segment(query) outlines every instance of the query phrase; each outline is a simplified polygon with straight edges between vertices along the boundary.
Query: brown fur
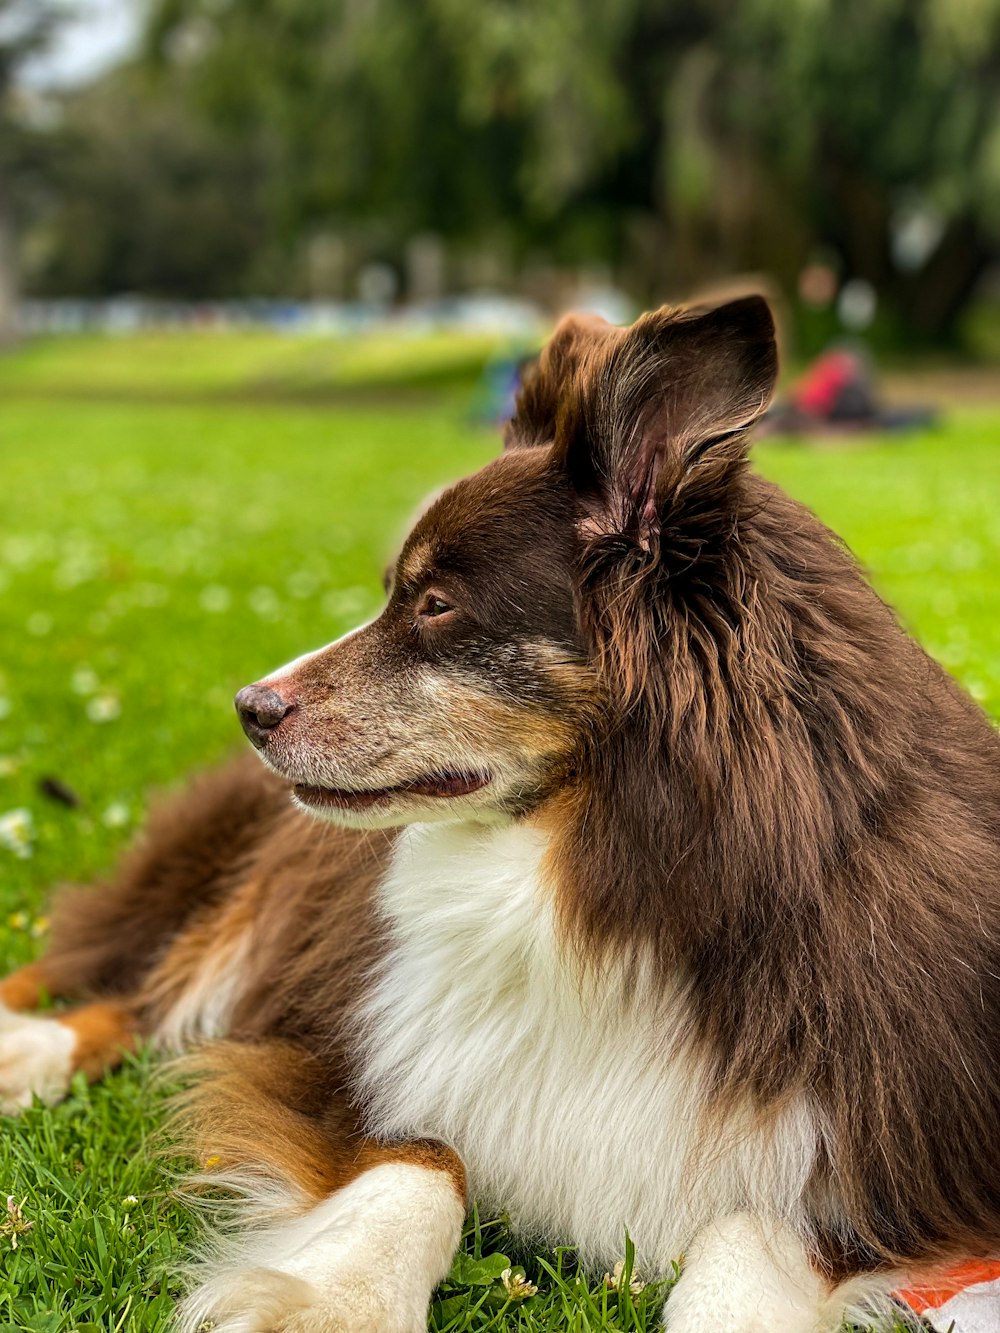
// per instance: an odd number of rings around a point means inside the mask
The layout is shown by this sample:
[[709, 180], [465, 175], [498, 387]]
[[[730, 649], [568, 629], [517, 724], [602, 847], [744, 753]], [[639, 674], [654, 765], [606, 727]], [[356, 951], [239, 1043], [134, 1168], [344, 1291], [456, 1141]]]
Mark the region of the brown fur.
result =
[[456, 1157], [442, 1146], [418, 1142], [394, 1145], [382, 1145], [364, 1135], [357, 1110], [342, 1093], [328, 1094], [329, 1077], [317, 1058], [294, 1043], [274, 1041], [259, 1043], [219, 1042], [171, 1067], [189, 1079], [188, 1089], [175, 1100], [186, 1144], [209, 1172], [254, 1163], [297, 1185], [308, 1198], [318, 1202], [372, 1166], [385, 1161], [409, 1161], [450, 1172], [464, 1198], [464, 1172]]
[[74, 1032], [77, 1040], [73, 1056], [73, 1071], [81, 1071], [91, 1081], [100, 1078], [105, 1071], [118, 1067], [125, 1053], [135, 1049], [135, 1016], [129, 1006], [112, 1002], [96, 1002], [59, 1016], [57, 1021]]
[[0, 1003], [13, 1012], [20, 1012], [35, 1009], [41, 1005], [45, 996], [58, 999], [63, 993], [54, 979], [48, 959], [31, 962], [0, 981]]
[[195, 911], [152, 968], [140, 991], [139, 1004], [152, 1027], [182, 1001], [186, 991], [197, 984], [201, 972], [227, 960], [252, 928], [261, 896], [261, 887], [255, 878], [249, 877], [244, 882], [235, 884], [227, 896], [219, 902]]
[[[550, 404], [550, 430], [571, 457], [582, 426], [597, 445], [584, 469], [584, 491], [600, 521], [588, 524], [579, 559], [584, 613], [603, 677], [622, 711], [583, 764], [577, 788], [564, 791], [557, 863], [568, 927], [596, 955], [651, 947], [665, 972], [686, 977], [699, 1040], [713, 1058], [720, 1099], [748, 1091], [763, 1109], [803, 1090], [816, 1099], [829, 1130], [812, 1187], [821, 1258], [829, 1273], [996, 1251], [1000, 1235], [1000, 743], [980, 712], [899, 627], [838, 541], [801, 507], [746, 469], [740, 440], [729, 433], [744, 411], [721, 413], [722, 447], [692, 461], [684, 427], [678, 457], [667, 457], [656, 479], [656, 541], [647, 539], [627, 456], [644, 403], [592, 398], [609, 376], [622, 380], [621, 335], [597, 336], [590, 350], [584, 389], [546, 381], [544, 364], [528, 405]], [[601, 490], [600, 477], [615, 476], [627, 489]], [[623, 820], [622, 791], [630, 792], [631, 818]], [[649, 340], [648, 322], [626, 336]], [[674, 419], [684, 411], [682, 392], [673, 399]], [[524, 428], [530, 442], [541, 428], [535, 419]]]
[[[295, 708], [259, 745], [294, 780], [359, 791], [394, 787], [432, 766], [446, 744], [474, 759], [492, 744], [518, 779], [495, 802], [514, 818], [530, 813], [553, 833], [550, 861], [565, 931], [589, 965], [640, 958], [687, 989], [695, 1041], [713, 1069], [715, 1108], [749, 1098], [763, 1119], [795, 1097], [815, 1107], [825, 1143], [808, 1189], [816, 1261], [832, 1280], [883, 1267], [924, 1265], [1000, 1249], [1000, 743], [982, 714], [903, 632], [840, 544], [812, 515], [747, 469], [745, 433], [767, 403], [777, 370], [771, 320], [762, 301], [750, 299], [713, 311], [657, 312], [625, 331], [580, 318], [562, 325], [524, 386], [504, 457], [441, 496], [418, 521], [398, 564], [385, 613], [372, 625], [270, 681]], [[103, 995], [137, 995], [149, 1031], [234, 930], [249, 932], [252, 976], [231, 1020], [234, 1044], [215, 1049], [189, 1108], [200, 1153], [229, 1163], [262, 1162], [317, 1198], [382, 1147], [366, 1145], [352, 1098], [352, 1017], [382, 943], [373, 892], [388, 862], [394, 835], [312, 823], [287, 806], [287, 784], [244, 762], [213, 777], [161, 814], [112, 887], [62, 900], [45, 986]], [[436, 626], [419, 613], [428, 587], [443, 591], [456, 612]], [[31, 993], [31, 978], [7, 983], [14, 998]], [[430, 673], [455, 688], [420, 692]]]
[[287, 811], [286, 785], [248, 757], [193, 782], [187, 790], [155, 808], [143, 838], [125, 858], [113, 882], [97, 888], [63, 890], [54, 904], [51, 945], [43, 963], [49, 991], [54, 994], [98, 995], [134, 993], [150, 968], [150, 963], [194, 916], [224, 898], [233, 885], [241, 881], [258, 847], [266, 841], [275, 817]]
[[[246, 1040], [281, 1036], [328, 1052], [343, 1041], [345, 1020], [359, 988], [359, 974], [373, 963], [378, 945], [372, 917], [371, 889], [385, 865], [393, 840], [390, 833], [360, 833], [309, 820], [288, 805], [287, 786], [260, 767], [243, 759], [202, 777], [191, 792], [159, 808], [139, 849], [124, 864], [121, 878], [110, 885], [57, 899], [53, 949], [43, 960], [44, 976], [58, 975], [67, 993], [127, 994], [142, 1032], [153, 1033], [200, 970], [247, 931], [251, 938], [252, 976], [232, 1018], [232, 1034]], [[136, 884], [136, 863], [142, 869], [154, 865], [148, 902]], [[85, 966], [93, 967], [90, 984], [69, 985], [66, 979]], [[224, 812], [227, 825], [214, 842], [210, 822]], [[327, 1087], [338, 1085], [336, 1074], [329, 1075]], [[126, 906], [131, 900], [136, 911], [130, 919]], [[192, 836], [184, 846], [185, 826]]]

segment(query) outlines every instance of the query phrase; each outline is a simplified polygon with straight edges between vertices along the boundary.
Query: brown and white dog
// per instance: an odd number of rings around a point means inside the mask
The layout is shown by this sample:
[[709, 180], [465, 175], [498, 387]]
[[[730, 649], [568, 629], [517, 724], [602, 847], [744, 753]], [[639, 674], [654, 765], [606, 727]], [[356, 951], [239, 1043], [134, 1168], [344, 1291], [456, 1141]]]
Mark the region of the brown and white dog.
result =
[[[598, 1269], [619, 1255], [627, 1226], [648, 1275], [685, 1260], [664, 1316], [671, 1333], [819, 1333], [911, 1271], [1000, 1249], [1000, 742], [982, 714], [899, 627], [843, 547], [810, 513], [747, 468], [746, 435], [771, 398], [777, 367], [772, 321], [764, 300], [750, 297], [712, 310], [661, 310], [624, 329], [580, 317], [564, 320], [522, 389], [503, 456], [436, 498], [405, 541], [379, 618], [239, 693], [239, 716], [267, 767], [245, 760], [203, 780], [157, 816], [113, 883], [60, 900], [50, 953], [3, 984], [0, 1079], [7, 1107], [61, 1095], [76, 1068], [96, 1076], [139, 1034], [172, 1049], [199, 1044], [186, 1118], [210, 1180], [237, 1193], [245, 1225], [204, 1256], [180, 1323], [187, 1330], [410, 1333], [425, 1326], [430, 1292], [448, 1270], [469, 1196], [504, 1210], [526, 1238], [572, 1244]], [[25, 1016], [42, 992], [86, 1000], [55, 1018]]]

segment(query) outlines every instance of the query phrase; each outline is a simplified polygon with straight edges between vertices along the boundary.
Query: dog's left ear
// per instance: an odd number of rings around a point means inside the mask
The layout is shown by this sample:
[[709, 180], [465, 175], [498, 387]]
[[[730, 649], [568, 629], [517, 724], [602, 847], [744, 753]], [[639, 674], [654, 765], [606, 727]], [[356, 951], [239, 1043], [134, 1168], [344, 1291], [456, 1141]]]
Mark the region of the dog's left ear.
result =
[[664, 510], [682, 495], [722, 485], [745, 461], [747, 431], [765, 411], [773, 395], [778, 366], [774, 322], [767, 302], [761, 296], [749, 296], [712, 309], [662, 310], [644, 316], [628, 329], [614, 331], [578, 383], [577, 411], [562, 416], [556, 441], [564, 463], [598, 530], [629, 535], [648, 547], [660, 530]]
[[563, 317], [537, 358], [530, 359], [521, 367], [514, 414], [504, 427], [503, 437], [505, 450], [551, 444], [557, 435], [559, 421], [575, 400], [577, 380], [586, 374], [586, 368], [610, 335], [620, 332], [601, 317], [584, 312], [573, 312]]

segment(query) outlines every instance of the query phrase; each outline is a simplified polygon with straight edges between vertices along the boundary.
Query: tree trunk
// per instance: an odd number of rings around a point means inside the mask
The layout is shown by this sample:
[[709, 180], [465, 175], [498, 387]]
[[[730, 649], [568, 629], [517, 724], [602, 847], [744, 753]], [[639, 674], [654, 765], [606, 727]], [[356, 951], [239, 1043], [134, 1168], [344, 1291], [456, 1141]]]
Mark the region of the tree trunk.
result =
[[974, 220], [969, 217], [959, 217], [949, 225], [941, 241], [922, 269], [900, 284], [897, 294], [897, 306], [908, 329], [920, 340], [946, 340], [954, 334], [956, 325], [980, 279], [996, 255], [985, 242]]
[[18, 331], [17, 309], [18, 305], [17, 261], [14, 228], [5, 206], [0, 183], [0, 348], [8, 346], [15, 341]]
[[835, 157], [829, 170], [831, 210], [825, 226], [846, 262], [848, 276], [860, 276], [870, 281], [899, 322], [901, 334], [917, 343], [941, 343], [954, 337], [956, 326], [978, 282], [996, 255], [970, 214], [952, 218], [940, 242], [923, 267], [916, 272], [900, 272], [893, 262], [891, 241], [892, 211], [889, 196], [881, 186]]

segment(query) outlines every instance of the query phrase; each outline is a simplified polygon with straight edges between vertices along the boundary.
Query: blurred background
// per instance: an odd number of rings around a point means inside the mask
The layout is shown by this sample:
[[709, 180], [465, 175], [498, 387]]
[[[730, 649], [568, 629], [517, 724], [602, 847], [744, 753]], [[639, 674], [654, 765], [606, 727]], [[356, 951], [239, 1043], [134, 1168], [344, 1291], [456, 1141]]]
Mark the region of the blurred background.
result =
[[350, 332], [385, 318], [517, 331], [567, 305], [592, 305], [624, 320], [635, 309], [688, 295], [735, 274], [766, 274], [784, 298], [791, 347], [809, 356], [839, 333], [861, 333], [879, 350], [942, 349], [983, 360], [1000, 354], [1000, 3], [986, 0], [543, 0], [0, 0], [0, 337], [43, 331], [214, 323]]

